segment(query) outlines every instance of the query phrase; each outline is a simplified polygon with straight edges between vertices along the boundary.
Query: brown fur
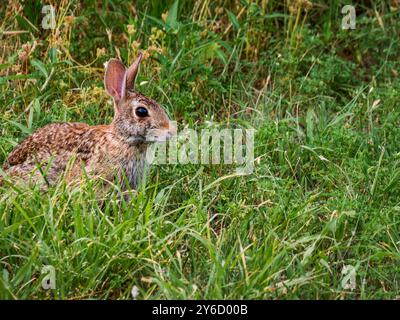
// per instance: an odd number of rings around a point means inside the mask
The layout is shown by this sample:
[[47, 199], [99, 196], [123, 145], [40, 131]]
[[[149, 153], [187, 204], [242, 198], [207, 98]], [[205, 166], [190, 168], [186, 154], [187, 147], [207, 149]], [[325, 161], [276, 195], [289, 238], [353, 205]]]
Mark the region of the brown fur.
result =
[[[109, 125], [90, 126], [83, 123], [56, 123], [45, 126], [28, 137], [11, 152], [3, 166], [6, 173], [11, 179], [17, 178], [25, 183], [30, 181], [47, 186], [54, 184], [63, 176], [67, 181], [80, 181], [85, 171], [92, 179], [99, 178], [111, 182], [116, 176], [125, 190], [123, 181], [126, 176], [131, 188], [136, 188], [144, 170], [145, 164], [145, 156], [148, 145], [154, 141], [166, 139], [175, 133], [175, 129], [163, 109], [154, 101], [137, 92], [128, 90], [133, 89], [133, 85], [138, 69], [141, 56], [127, 71], [118, 60], [111, 60], [106, 72], [105, 82], [107, 91], [113, 96], [115, 104], [115, 116], [113, 122]], [[150, 116], [142, 118], [137, 116], [135, 110], [139, 107], [146, 107]], [[125, 88], [126, 78], [128, 78], [131, 88]]]

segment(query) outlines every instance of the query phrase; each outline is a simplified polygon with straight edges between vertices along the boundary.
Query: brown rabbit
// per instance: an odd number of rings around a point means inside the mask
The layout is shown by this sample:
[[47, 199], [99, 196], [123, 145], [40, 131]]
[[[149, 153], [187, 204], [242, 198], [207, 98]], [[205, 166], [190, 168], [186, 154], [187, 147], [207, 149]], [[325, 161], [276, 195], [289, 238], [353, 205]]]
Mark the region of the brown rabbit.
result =
[[127, 187], [124, 182], [126, 177], [132, 190], [138, 187], [138, 183], [142, 176], [146, 161], [146, 151], [149, 143], [168, 139], [176, 133], [176, 129], [161, 106], [156, 102], [133, 90], [142, 56], [140, 53], [138, 58], [128, 69], [118, 60], [112, 59], [107, 63], [104, 81], [106, 91], [114, 98], [115, 115], [111, 124], [92, 126], [82, 123], [57, 123], [48, 125], [38, 130], [27, 138], [12, 151], [3, 166], [8, 177], [21, 179], [25, 183], [32, 182], [41, 184], [44, 188], [55, 183], [63, 176], [69, 181], [75, 181], [82, 177], [85, 171], [91, 178], [98, 178], [110, 181], [117, 177], [124, 191]]

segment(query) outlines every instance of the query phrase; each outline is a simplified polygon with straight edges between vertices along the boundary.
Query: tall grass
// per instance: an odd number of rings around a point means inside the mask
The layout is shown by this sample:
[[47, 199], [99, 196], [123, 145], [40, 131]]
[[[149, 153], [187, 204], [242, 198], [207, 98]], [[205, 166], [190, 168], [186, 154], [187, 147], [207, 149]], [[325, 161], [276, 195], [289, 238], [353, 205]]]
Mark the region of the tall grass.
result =
[[[155, 166], [132, 202], [121, 199], [117, 186], [100, 201], [95, 196], [93, 180], [73, 189], [63, 182], [45, 192], [11, 185], [0, 186], [0, 297], [12, 299], [53, 298], [71, 299], [90, 298], [130, 299], [133, 286], [139, 288], [139, 299], [231, 298], [278, 299], [316, 298], [321, 299], [399, 299], [400, 282], [400, 206], [399, 91], [399, 4], [395, 1], [357, 1], [357, 24], [354, 30], [341, 30], [341, 9], [348, 1], [251, 1], [61, 1], [56, 4], [56, 29], [44, 30], [41, 26], [43, 1], [11, 1], [0, 5], [0, 96], [0, 160], [1, 164], [15, 145], [39, 127], [56, 121], [80, 121], [92, 124], [109, 123], [114, 110], [102, 87], [103, 63], [114, 56], [129, 64], [140, 50], [144, 51], [145, 59], [138, 82], [138, 89], [161, 103], [182, 128], [188, 126], [199, 129], [220, 124], [227, 127], [253, 127], [257, 129], [255, 140], [255, 171], [249, 176], [231, 177], [232, 167], [223, 165], [173, 165]], [[56, 273], [56, 290], [43, 290], [44, 265], [54, 266]], [[348, 279], [355, 274], [355, 286], [348, 286]]]

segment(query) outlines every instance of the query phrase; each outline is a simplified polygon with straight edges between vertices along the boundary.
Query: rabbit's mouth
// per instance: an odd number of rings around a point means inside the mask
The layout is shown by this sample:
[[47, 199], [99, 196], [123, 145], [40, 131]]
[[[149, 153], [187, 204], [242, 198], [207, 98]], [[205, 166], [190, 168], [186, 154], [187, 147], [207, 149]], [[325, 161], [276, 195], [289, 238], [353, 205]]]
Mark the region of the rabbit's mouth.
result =
[[171, 132], [167, 130], [160, 130], [154, 129], [156, 130], [151, 130], [151, 132], [147, 133], [146, 136], [139, 135], [131, 136], [127, 137], [125, 140], [128, 144], [132, 145], [144, 143], [150, 143], [167, 141], [172, 138], [174, 134]]
[[169, 127], [168, 129], [151, 129], [147, 132], [146, 139], [147, 142], [161, 142], [170, 140], [176, 133], [176, 131], [172, 129], [172, 131]]
[[140, 136], [136, 135], [137, 136], [130, 136], [125, 139], [125, 141], [129, 144], [133, 145], [134, 144], [143, 143], [147, 141], [145, 137], [144, 136]]

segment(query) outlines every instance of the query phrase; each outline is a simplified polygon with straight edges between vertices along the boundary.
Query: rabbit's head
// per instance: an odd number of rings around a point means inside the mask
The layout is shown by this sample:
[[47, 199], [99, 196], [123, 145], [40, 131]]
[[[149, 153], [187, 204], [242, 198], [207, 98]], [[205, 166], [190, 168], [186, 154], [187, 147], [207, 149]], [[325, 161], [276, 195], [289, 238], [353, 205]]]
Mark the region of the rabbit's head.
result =
[[116, 59], [112, 59], [107, 62], [104, 82], [107, 93], [111, 95], [114, 100], [115, 114], [113, 122], [114, 130], [127, 142], [131, 144], [142, 142], [166, 141], [176, 133], [176, 128], [162, 107], [155, 101], [134, 90], [134, 86], [142, 56], [140, 53], [135, 62], [127, 69], [122, 62]]

